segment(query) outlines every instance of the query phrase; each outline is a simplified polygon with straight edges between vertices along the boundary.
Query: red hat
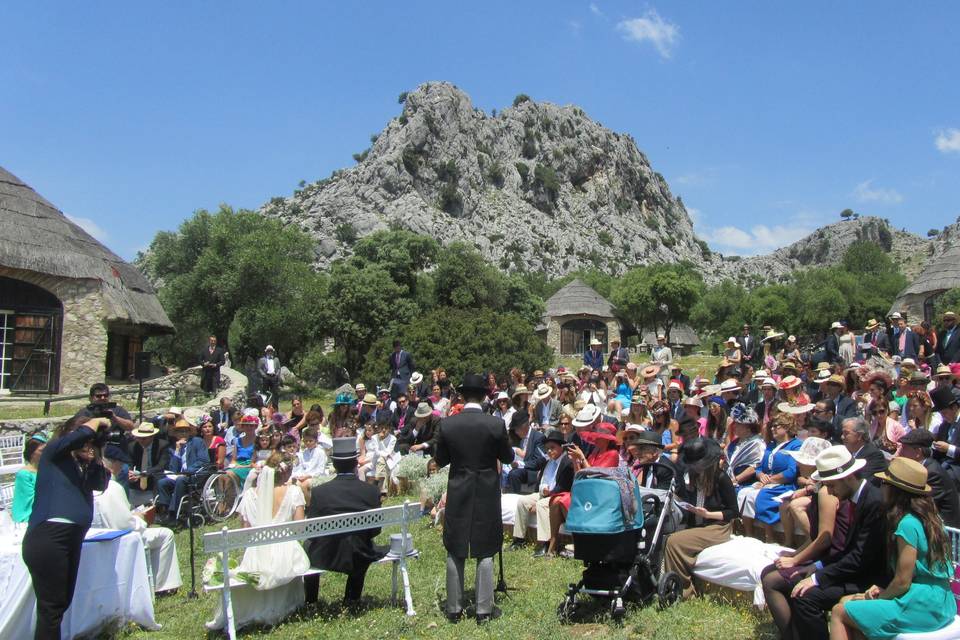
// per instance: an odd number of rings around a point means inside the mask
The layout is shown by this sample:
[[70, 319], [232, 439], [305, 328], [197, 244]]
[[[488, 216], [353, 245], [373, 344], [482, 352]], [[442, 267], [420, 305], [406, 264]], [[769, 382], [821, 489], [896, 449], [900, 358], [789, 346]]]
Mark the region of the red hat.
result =
[[617, 444], [616, 434], [617, 430], [613, 424], [604, 422], [598, 424], [595, 431], [582, 432], [580, 435], [581, 439], [590, 444], [594, 444], [600, 440], [606, 440], [611, 443]]

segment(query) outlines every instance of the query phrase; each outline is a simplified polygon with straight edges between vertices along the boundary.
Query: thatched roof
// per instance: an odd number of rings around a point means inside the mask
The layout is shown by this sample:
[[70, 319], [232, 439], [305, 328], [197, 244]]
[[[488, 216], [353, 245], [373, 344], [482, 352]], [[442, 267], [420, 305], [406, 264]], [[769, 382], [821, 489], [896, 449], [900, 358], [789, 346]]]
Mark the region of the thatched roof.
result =
[[578, 278], [576, 278], [563, 287], [546, 301], [545, 317], [552, 317], [572, 315], [589, 315], [607, 318], [614, 318], [614, 310], [612, 305], [588, 285]]
[[144, 326], [155, 332], [173, 332], [173, 326], [157, 299], [155, 290], [141, 273], [97, 241], [31, 188], [0, 166], [0, 266], [71, 279], [91, 279], [101, 281], [106, 320]]
[[[688, 324], [678, 324], [673, 326], [671, 330], [670, 341], [670, 345], [691, 346], [696, 346], [700, 344], [699, 338], [695, 331]], [[652, 346], [657, 344], [656, 338], [657, 332], [651, 331], [644, 331], [642, 335], [642, 342]]]
[[953, 288], [960, 287], [960, 243], [950, 248], [934, 261], [925, 267], [918, 278], [899, 294], [898, 297], [909, 295], [932, 294]]

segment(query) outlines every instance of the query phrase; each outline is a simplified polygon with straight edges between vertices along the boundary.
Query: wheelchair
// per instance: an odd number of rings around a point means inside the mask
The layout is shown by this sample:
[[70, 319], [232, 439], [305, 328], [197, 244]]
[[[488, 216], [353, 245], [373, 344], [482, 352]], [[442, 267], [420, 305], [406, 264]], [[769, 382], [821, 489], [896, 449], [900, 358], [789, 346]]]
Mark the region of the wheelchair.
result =
[[216, 465], [207, 465], [192, 474], [188, 475], [186, 492], [177, 507], [176, 516], [177, 521], [188, 521], [195, 527], [201, 527], [208, 523], [222, 522], [234, 514], [239, 504], [241, 491], [235, 476], [217, 468]]

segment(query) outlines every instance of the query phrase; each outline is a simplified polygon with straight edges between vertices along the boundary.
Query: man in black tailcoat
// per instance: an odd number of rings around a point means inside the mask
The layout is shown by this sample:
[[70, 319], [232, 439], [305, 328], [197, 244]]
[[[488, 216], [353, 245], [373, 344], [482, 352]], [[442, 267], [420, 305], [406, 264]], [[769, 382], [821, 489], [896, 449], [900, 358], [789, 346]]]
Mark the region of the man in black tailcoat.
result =
[[[310, 504], [306, 512], [307, 518], [313, 518], [381, 508], [380, 494], [376, 485], [363, 482], [357, 477], [357, 460], [359, 455], [355, 438], [334, 438], [331, 458], [337, 475], [333, 480], [312, 488]], [[366, 573], [369, 565], [383, 557], [385, 549], [380, 549], [373, 544], [373, 540], [381, 531], [377, 528], [310, 539], [305, 545], [312, 567], [347, 574], [344, 603], [358, 602], [361, 597]], [[313, 575], [304, 577], [306, 602], [317, 602], [320, 576]]]
[[509, 464], [514, 458], [502, 419], [483, 413], [482, 404], [487, 392], [484, 377], [468, 373], [459, 389], [465, 400], [464, 409], [458, 414], [442, 420], [436, 442], [435, 457], [440, 468], [450, 463], [443, 540], [447, 552], [446, 577], [447, 598], [446, 613], [449, 620], [456, 623], [463, 615], [462, 601], [465, 559], [469, 557], [477, 559], [475, 590], [477, 624], [499, 617], [500, 611], [494, 605], [493, 556], [500, 550], [503, 538], [499, 464]]

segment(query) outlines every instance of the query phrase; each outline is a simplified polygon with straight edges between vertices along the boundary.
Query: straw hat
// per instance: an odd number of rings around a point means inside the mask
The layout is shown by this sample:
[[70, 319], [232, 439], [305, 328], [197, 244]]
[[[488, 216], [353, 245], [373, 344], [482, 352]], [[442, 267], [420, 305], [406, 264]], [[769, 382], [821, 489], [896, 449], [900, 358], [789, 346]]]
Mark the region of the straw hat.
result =
[[724, 345], [733, 345], [733, 346], [738, 348], [741, 346], [735, 337], [731, 336], [724, 343]]
[[865, 327], [865, 331], [872, 331], [880, 325], [876, 319], [871, 319], [866, 323]]
[[602, 342], [595, 338], [592, 338], [589, 343], [591, 347], [598, 346], [602, 346]]
[[699, 397], [694, 396], [684, 399], [683, 404], [685, 406], [693, 406], [698, 408], [702, 408], [703, 404]]
[[762, 340], [762, 342], [766, 342], [778, 339], [786, 335], [782, 332], [778, 332], [773, 329], [769, 329], [765, 335]]
[[795, 376], [787, 376], [781, 380], [779, 384], [779, 389], [784, 390], [795, 388], [801, 385], [802, 381]]
[[791, 456], [800, 464], [807, 466], [815, 466], [815, 460], [820, 453], [831, 446], [830, 442], [824, 439], [815, 437], [808, 437], [803, 442], [799, 450], [793, 451], [785, 451], [784, 453]]
[[760, 381], [764, 380], [770, 376], [769, 372], [764, 369], [757, 369], [753, 376], [753, 381]]
[[600, 409], [595, 405], [585, 405], [577, 414], [573, 421], [573, 427], [584, 427], [592, 425], [600, 415]]
[[836, 445], [823, 450], [815, 459], [817, 470], [812, 473], [810, 477], [815, 483], [826, 480], [836, 480], [844, 478], [857, 472], [866, 465], [866, 461], [862, 459], [855, 459], [847, 448], [843, 445]]
[[793, 415], [798, 415], [808, 413], [814, 409], [815, 404], [793, 405], [787, 402], [781, 402], [777, 404], [777, 409], [781, 412]]
[[945, 364], [940, 364], [937, 368], [935, 374], [937, 378], [944, 376], [953, 376], [953, 372], [949, 366]]
[[843, 377], [837, 374], [833, 374], [826, 378], [817, 380], [818, 384], [834, 384], [842, 387], [846, 385], [845, 384]]
[[834, 321], [830, 326], [830, 330], [842, 329], [843, 325], [838, 321]]
[[537, 387], [536, 391], [532, 394], [532, 398], [534, 402], [539, 402], [550, 397], [553, 393], [553, 389], [549, 385], [545, 384], [542, 384]]
[[531, 392], [527, 388], [524, 384], [518, 384], [514, 389], [512, 395], [513, 399], [521, 395], [530, 395]]
[[160, 432], [151, 422], [143, 422], [131, 431], [130, 435], [136, 438], [138, 437], [143, 438], [154, 436]]
[[765, 377], [761, 384], [761, 388], [766, 387], [771, 387], [775, 389], [777, 388], [777, 382], [774, 378], [770, 377]]
[[378, 401], [376, 395], [370, 393], [366, 393], [363, 398], [362, 403], [365, 406], [377, 406]]
[[896, 457], [891, 460], [886, 471], [873, 474], [881, 481], [897, 487], [902, 490], [917, 495], [930, 495], [931, 487], [927, 484], [928, 474], [927, 469], [920, 463], [907, 458]]
[[740, 391], [741, 387], [737, 380], [731, 378], [726, 380], [725, 380], [720, 384], [719, 391], [722, 395], [724, 393]]
[[660, 370], [660, 366], [655, 364], [650, 364], [642, 369], [641, 375], [645, 378], [654, 376], [658, 374]]

